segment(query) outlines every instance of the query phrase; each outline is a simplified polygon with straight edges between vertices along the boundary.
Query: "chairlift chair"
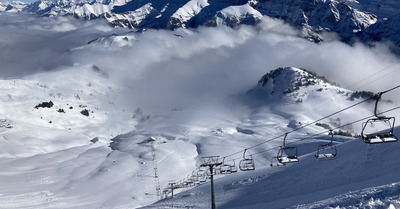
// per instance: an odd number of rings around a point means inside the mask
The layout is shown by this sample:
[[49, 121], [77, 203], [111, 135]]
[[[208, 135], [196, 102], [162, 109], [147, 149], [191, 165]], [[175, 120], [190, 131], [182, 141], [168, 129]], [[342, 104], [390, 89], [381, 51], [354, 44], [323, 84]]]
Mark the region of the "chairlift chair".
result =
[[187, 178], [183, 178], [182, 183], [181, 183], [183, 188], [184, 188], [188, 187], [188, 183], [186, 179]]
[[254, 159], [253, 161], [252, 155], [246, 156], [246, 153], [247, 149], [245, 149], [243, 154], [243, 158], [239, 163], [239, 169], [242, 171], [246, 171], [255, 170]]
[[207, 178], [207, 174], [205, 170], [200, 170], [200, 168], [197, 172], [197, 177], [199, 182], [202, 183], [206, 182]]
[[[206, 173], [206, 177], [207, 179], [211, 179], [211, 173], [210, 169], [206, 169], [205, 171]], [[213, 171], [212, 175], [216, 175], [217, 174], [216, 169], [213, 169]]]
[[187, 177], [187, 181], [186, 179], [185, 183], [187, 186], [191, 186], [194, 185], [194, 182], [190, 175]]
[[286, 146], [285, 144], [285, 140], [288, 133], [286, 133], [284, 138], [283, 145], [279, 150], [276, 159], [277, 157], [278, 162], [285, 165], [286, 163], [290, 163], [299, 162], [298, 156], [298, 152], [297, 147], [293, 146]]
[[175, 184], [173, 187], [173, 189], [176, 189], [183, 188], [181, 181], [180, 183]]
[[197, 174], [197, 171], [195, 175], [194, 173], [195, 171], [193, 171], [191, 176], [189, 177], [192, 181], [194, 185], [196, 184], [200, 184], [199, 178]]
[[395, 123], [395, 117], [378, 116], [377, 113], [377, 106], [381, 96], [383, 92], [379, 93], [377, 99], [376, 98], [375, 108], [374, 112], [375, 118], [369, 119], [365, 122], [362, 125], [362, 129], [361, 136], [364, 142], [370, 144], [383, 143], [390, 142], [394, 142], [398, 141], [398, 138], [393, 134]]
[[221, 174], [222, 173], [221, 168], [221, 166], [217, 166], [215, 167], [214, 167], [213, 171], [214, 175], [219, 174]]
[[318, 159], [331, 159], [337, 156], [337, 151], [336, 147], [333, 143], [333, 133], [331, 129], [329, 133], [331, 136], [331, 140], [330, 142], [326, 144], [322, 144], [318, 146], [318, 148], [317, 152], [315, 156]]
[[234, 164], [230, 165], [231, 169], [231, 173], [236, 173], [238, 170], [235, 164], [235, 162], [233, 159], [233, 163]]
[[185, 180], [183, 179], [184, 180], [180, 180], [179, 184], [177, 184], [177, 188], [185, 188], [186, 186]]
[[232, 173], [232, 169], [231, 165], [230, 165], [226, 163], [225, 162], [225, 158], [224, 156], [222, 163], [220, 167], [219, 167], [221, 175], [222, 174], [230, 174]]
[[226, 163], [225, 161], [225, 157], [224, 156], [222, 163], [220, 167], [220, 173], [223, 174], [229, 174], [236, 173], [238, 169], [237, 168], [235, 164], [235, 162], [233, 159], [233, 164]]

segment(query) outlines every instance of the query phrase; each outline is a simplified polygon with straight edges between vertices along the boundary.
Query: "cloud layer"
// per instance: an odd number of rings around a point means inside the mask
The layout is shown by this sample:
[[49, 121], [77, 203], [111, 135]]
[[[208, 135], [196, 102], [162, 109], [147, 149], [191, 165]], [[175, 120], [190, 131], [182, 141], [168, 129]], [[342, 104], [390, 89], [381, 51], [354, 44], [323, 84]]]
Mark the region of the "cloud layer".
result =
[[[298, 37], [299, 32], [280, 21], [265, 17], [257, 27], [245, 26], [235, 29], [226, 27], [208, 28], [200, 28], [195, 30], [179, 29], [175, 31], [152, 30], [141, 33], [125, 33], [126, 31], [113, 29], [101, 21], [83, 22], [66, 18], [25, 18], [1, 15], [0, 19], [2, 27], [0, 34], [0, 44], [2, 49], [0, 55], [2, 66], [0, 77], [19, 77], [33, 74], [41, 70], [56, 70], [65, 66], [80, 65], [97, 66], [109, 75], [110, 79], [124, 87], [129, 98], [138, 106], [177, 108], [216, 101], [234, 94], [243, 93], [257, 84], [262, 75], [276, 68], [289, 66], [305, 68], [353, 90], [364, 90], [383, 91], [400, 83], [400, 62], [384, 44], [371, 48], [359, 43], [352, 46], [333, 40], [318, 44]], [[89, 45], [85, 45], [88, 41], [105, 36]], [[107, 36], [112, 33], [125, 34], [118, 36]]]
[[86, 43], [95, 38], [100, 37], [112, 32], [112, 28], [99, 21], [87, 22], [65, 17], [36, 17], [31, 15], [2, 13], [0, 16], [0, 23], [1, 27], [0, 32], [0, 58], [1, 66], [0, 77], [7, 78], [19, 77], [32, 74], [41, 70], [48, 70], [55, 69], [60, 66], [72, 64], [69, 55], [68, 50], [72, 47], [76, 47]]

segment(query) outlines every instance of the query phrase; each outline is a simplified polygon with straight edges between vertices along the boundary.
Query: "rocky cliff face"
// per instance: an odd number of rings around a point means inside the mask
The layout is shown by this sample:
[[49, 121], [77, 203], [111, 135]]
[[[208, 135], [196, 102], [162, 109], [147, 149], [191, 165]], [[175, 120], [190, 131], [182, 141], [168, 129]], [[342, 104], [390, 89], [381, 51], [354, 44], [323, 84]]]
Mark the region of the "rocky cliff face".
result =
[[272, 0], [260, 0], [256, 1], [252, 1], [250, 4], [264, 15], [277, 18], [282, 19], [298, 28], [309, 28], [312, 32], [333, 31], [338, 32], [343, 38], [347, 39], [353, 36], [354, 33], [364, 30], [377, 22], [377, 16], [371, 13], [352, 8], [349, 4], [333, 0], [329, 1], [321, 0], [310, 1]]

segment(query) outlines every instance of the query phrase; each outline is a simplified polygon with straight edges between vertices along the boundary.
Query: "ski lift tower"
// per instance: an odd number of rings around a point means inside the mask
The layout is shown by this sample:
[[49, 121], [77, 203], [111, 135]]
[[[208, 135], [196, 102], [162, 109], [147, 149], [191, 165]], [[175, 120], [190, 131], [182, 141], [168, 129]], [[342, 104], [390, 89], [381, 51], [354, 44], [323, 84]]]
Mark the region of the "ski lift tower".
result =
[[199, 166], [202, 167], [209, 167], [210, 171], [211, 183], [211, 207], [212, 209], [216, 209], [214, 193], [214, 187], [213, 176], [214, 174], [213, 169], [215, 166], [219, 166], [223, 163], [218, 161], [219, 156], [209, 156], [207, 157], [203, 157], [203, 161], [204, 163]]
[[156, 159], [155, 144], [155, 139], [154, 137], [150, 137], [147, 142], [151, 144], [152, 152], [152, 157], [154, 172], [154, 177], [156, 190], [156, 194], [159, 199], [161, 196], [161, 192], [159, 180], [158, 175], [158, 168]]

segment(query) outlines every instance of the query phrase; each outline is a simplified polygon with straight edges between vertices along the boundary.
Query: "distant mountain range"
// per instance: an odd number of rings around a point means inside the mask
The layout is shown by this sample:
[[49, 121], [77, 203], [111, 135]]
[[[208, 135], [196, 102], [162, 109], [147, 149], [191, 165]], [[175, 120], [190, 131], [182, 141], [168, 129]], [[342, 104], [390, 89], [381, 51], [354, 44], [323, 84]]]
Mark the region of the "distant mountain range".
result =
[[170, 0], [166, 1], [154, 0], [96, 0], [92, 1], [60, 0], [40, 0], [29, 4], [18, 2], [6, 3], [0, 1], [0, 12], [27, 12], [42, 16], [59, 16], [70, 15], [80, 19], [86, 19], [105, 18], [113, 27], [122, 27], [136, 29], [160, 29], [195, 28], [201, 26], [211, 26], [226, 25], [232, 27], [244, 24], [253, 25], [259, 22], [263, 16], [267, 16], [280, 19], [303, 32], [301, 36], [316, 42], [324, 41], [323, 32], [336, 32], [344, 42], [352, 43], [357, 38], [366, 43], [372, 43], [376, 41], [392, 41], [398, 50], [400, 46], [400, 2], [395, 0], [283, 0]]

